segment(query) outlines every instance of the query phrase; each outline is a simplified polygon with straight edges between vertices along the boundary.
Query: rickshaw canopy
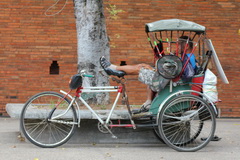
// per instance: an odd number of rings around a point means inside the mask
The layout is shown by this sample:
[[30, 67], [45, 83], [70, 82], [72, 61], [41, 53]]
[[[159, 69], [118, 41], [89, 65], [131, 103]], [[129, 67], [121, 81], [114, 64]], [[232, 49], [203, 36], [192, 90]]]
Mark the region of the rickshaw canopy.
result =
[[161, 20], [150, 23], [145, 24], [146, 32], [166, 31], [191, 31], [199, 33], [204, 33], [206, 29], [205, 27], [196, 23], [189, 21], [178, 19], [169, 19], [165, 20]]

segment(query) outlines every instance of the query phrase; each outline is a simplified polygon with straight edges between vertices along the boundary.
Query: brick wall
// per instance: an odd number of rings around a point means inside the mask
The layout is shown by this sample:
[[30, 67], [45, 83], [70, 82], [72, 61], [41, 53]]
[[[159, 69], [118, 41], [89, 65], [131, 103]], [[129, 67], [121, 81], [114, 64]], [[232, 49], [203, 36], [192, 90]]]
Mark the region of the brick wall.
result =
[[[110, 35], [112, 48], [111, 49], [111, 60], [116, 63], [120, 64], [120, 61], [126, 61], [127, 64], [148, 63], [153, 61], [151, 48], [147, 40], [144, 25], [147, 23], [163, 19], [168, 19], [175, 18], [187, 20], [195, 22], [207, 27], [207, 31], [208, 37], [212, 39], [214, 46], [230, 84], [226, 85], [219, 81], [218, 84], [219, 98], [223, 101], [217, 105], [221, 110], [221, 116], [226, 117], [240, 117], [240, 106], [238, 102], [240, 90], [239, 79], [240, 68], [239, 66], [240, 54], [239, 56], [240, 48], [240, 35], [239, 31], [240, 27], [240, 9], [239, 11], [240, 3], [236, 1], [224, 0], [210, 0], [206, 1], [192, 0], [170, 0], [166, 1], [156, 0], [147, 1], [141, 0], [133, 0], [129, 1], [123, 0], [109, 0], [110, 4], [115, 4], [117, 8], [125, 11], [118, 14], [119, 18], [115, 20], [108, 18], [108, 34]], [[140, 104], [140, 103], [144, 102], [145, 93], [145, 87], [140, 82], [131, 80], [129, 81], [128, 90], [133, 97], [130, 96], [130, 101]], [[139, 86], [136, 95], [136, 86]], [[131, 77], [130, 79], [135, 79], [138, 77]]]
[[[54, 16], [45, 16], [44, 13], [53, 3], [53, 1], [42, 0], [38, 1], [14, 0], [5, 0], [0, 2], [0, 73], [0, 110], [5, 116], [5, 107], [6, 103], [23, 103], [32, 95], [42, 91], [46, 91], [50, 90], [57, 91], [61, 88], [67, 90], [70, 75], [75, 74], [77, 69], [77, 49], [75, 20], [73, 8], [73, 4], [69, 3], [61, 14]], [[59, 75], [49, 75], [49, 69], [53, 61], [57, 61], [59, 68]], [[59, 6], [63, 6], [62, 2]], [[53, 13], [52, 11], [47, 14]]]
[[[68, 90], [68, 80], [71, 75], [76, 73], [77, 69], [77, 45], [74, 12], [72, 1], [69, 1], [63, 11], [55, 16], [45, 16], [44, 13], [55, 1], [41, 0], [37, 1], [15, 0], [4, 0], [0, 2], [0, 75], [0, 113], [5, 114], [5, 107], [6, 103], [23, 103], [32, 95], [38, 92], [49, 90], [57, 91], [60, 89]], [[163, 19], [177, 18], [192, 21], [198, 23], [207, 27], [207, 34], [212, 40], [220, 60], [229, 80], [230, 84], [225, 86], [220, 80], [218, 84], [219, 98], [223, 101], [218, 105], [221, 110], [221, 115], [225, 117], [240, 117], [240, 108], [238, 103], [240, 86], [239, 85], [239, 65], [240, 36], [238, 32], [240, 28], [240, 17], [239, 2], [223, 0], [208, 0], [210, 1], [188, 0], [163, 1], [155, 0], [148, 1], [142, 0], [109, 0], [104, 2], [105, 7], [109, 8], [109, 4], [113, 4], [125, 12], [119, 13], [116, 20], [112, 19], [107, 10], [105, 14], [107, 18], [107, 27], [111, 42], [111, 61], [118, 64], [123, 60], [128, 64], [147, 63], [151, 64], [153, 60], [151, 56], [151, 49], [147, 40], [144, 27], [146, 23]], [[137, 81], [137, 76], [128, 76], [128, 91], [131, 104], [140, 104], [144, 102], [146, 95], [146, 86]], [[49, 75], [49, 68], [53, 61], [57, 61], [60, 68], [59, 75]], [[50, 14], [60, 9], [65, 4], [62, 0], [59, 5], [53, 11], [47, 12]]]

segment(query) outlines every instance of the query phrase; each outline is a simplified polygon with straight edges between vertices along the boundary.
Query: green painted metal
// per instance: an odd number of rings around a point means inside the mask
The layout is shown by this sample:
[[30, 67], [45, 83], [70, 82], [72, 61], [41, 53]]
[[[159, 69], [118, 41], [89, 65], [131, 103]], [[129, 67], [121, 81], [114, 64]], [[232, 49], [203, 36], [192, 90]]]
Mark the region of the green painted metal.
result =
[[166, 86], [164, 89], [164, 90], [161, 91], [157, 97], [155, 97], [152, 103], [149, 111], [154, 115], [158, 113], [158, 111], [159, 107], [164, 100], [169, 96], [170, 96], [170, 95], [182, 90], [189, 90], [192, 88], [188, 85], [190, 84], [185, 84], [187, 85], [179, 85], [175, 87], [172, 88], [172, 92], [170, 92], [170, 86]]
[[146, 32], [150, 32], [165, 31], [192, 31], [201, 33], [205, 32], [206, 28], [203, 26], [199, 24], [189, 21], [178, 19], [168, 19], [166, 20], [161, 20], [150, 23], [148, 23], [145, 25], [146, 29]]

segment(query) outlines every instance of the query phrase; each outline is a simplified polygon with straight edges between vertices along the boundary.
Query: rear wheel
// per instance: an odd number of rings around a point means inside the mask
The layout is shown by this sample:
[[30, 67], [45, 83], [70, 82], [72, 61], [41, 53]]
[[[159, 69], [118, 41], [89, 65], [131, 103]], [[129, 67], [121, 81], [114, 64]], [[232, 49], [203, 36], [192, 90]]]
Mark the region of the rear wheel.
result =
[[[159, 131], [158, 126], [153, 126], [153, 130], [154, 134], [158, 139], [159, 140], [163, 143], [165, 143], [162, 139], [160, 134]], [[151, 117], [151, 120], [153, 124], [156, 124], [156, 117]]]
[[159, 129], [157, 127], [153, 127], [154, 133], [157, 138], [163, 143], [165, 143], [161, 137], [160, 132], [159, 134]]
[[[49, 148], [56, 147], [61, 145], [65, 143], [70, 139], [74, 132], [76, 127], [77, 121], [77, 117], [75, 107], [71, 106], [67, 113], [60, 117], [53, 120], [51, 118], [61, 114], [65, 112], [68, 107], [70, 103], [68, 99], [64, 98], [64, 96], [60, 94], [53, 92], [42, 92], [30, 98], [24, 106], [21, 114], [20, 125], [22, 131], [26, 138], [32, 143], [40, 147]], [[49, 115], [53, 115], [51, 117], [49, 120]], [[55, 107], [59, 104], [57, 108]]]
[[203, 148], [207, 145], [214, 135], [215, 130], [216, 126], [215, 114], [212, 107], [204, 100], [202, 98], [192, 95], [181, 95], [176, 97], [171, 100], [165, 105], [164, 105], [159, 114], [158, 125], [159, 132], [161, 137], [166, 144], [172, 148], [178, 151], [196, 151]]

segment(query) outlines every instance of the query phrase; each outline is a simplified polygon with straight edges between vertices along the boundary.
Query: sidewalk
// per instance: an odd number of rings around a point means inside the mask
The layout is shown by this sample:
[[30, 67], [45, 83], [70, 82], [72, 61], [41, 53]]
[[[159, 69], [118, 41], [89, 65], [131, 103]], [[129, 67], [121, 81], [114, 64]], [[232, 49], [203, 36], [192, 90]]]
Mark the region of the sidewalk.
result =
[[[67, 142], [70, 144], [146, 144], [144, 143], [153, 144], [158, 144], [159, 140], [154, 133], [152, 128], [140, 128], [136, 130], [132, 128], [114, 128], [114, 135], [118, 137], [117, 139], [113, 139], [110, 134], [104, 134], [99, 131], [97, 126], [98, 122], [97, 118], [88, 110], [81, 110], [81, 127], [77, 129], [72, 138]], [[8, 103], [6, 109], [11, 118], [4, 123], [10, 123], [8, 125], [16, 125], [12, 128], [17, 128], [14, 133], [9, 133], [6, 130], [6, 135], [11, 134], [15, 135], [20, 134], [19, 123], [20, 114], [23, 106], [23, 104], [14, 104]], [[122, 124], [127, 120], [125, 123], [131, 123], [128, 121], [129, 115], [127, 110], [116, 110], [112, 113], [111, 120], [115, 121], [120, 119]], [[102, 118], [107, 120], [107, 115], [109, 114], [110, 110], [96, 110], [97, 114]], [[42, 115], [41, 112], [35, 112], [34, 110], [28, 115], [31, 117], [38, 117]], [[117, 123], [119, 122], [114, 122]], [[0, 135], [1, 137], [1, 132]]]
[[[135, 130], [132, 128], [114, 128], [114, 129], [113, 133], [118, 137], [117, 139], [113, 139], [110, 134], [106, 134], [102, 133], [98, 130], [98, 125], [97, 127], [98, 121], [95, 119], [84, 119], [82, 120], [81, 121], [81, 127], [77, 129], [73, 136], [71, 138], [67, 143], [70, 144], [159, 144], [159, 140], [154, 133], [152, 128], [140, 128]], [[22, 134], [20, 134], [20, 124], [19, 119], [9, 118], [0, 118], [0, 129], [1, 127], [0, 136], [0, 144], [3, 143], [18, 143], [20, 142], [20, 138]]]
[[[137, 144], [85, 144], [79, 142], [73, 142], [74, 137], [69, 141], [71, 142], [60, 147], [51, 149], [45, 149], [35, 146], [29, 142], [23, 142], [18, 139], [19, 129], [19, 120], [15, 119], [1, 117], [0, 120], [0, 153], [0, 159], [17, 160], [27, 159], [50, 160], [63, 160], [70, 159], [74, 160], [85, 159], [94, 160], [98, 159], [111, 160], [121, 160], [125, 159], [138, 160], [145, 160], [150, 158], [152, 160], [184, 160], [188, 159], [195, 160], [211, 160], [215, 159], [220, 160], [224, 160], [228, 159], [235, 160], [239, 160], [240, 154], [240, 119], [217, 119], [217, 124], [216, 135], [222, 138], [220, 141], [212, 141], [205, 147], [199, 151], [191, 153], [185, 152], [179, 152], [175, 151], [159, 141], [155, 144], [151, 143]], [[76, 138], [79, 138], [77, 134], [75, 134]], [[110, 137], [107, 139], [112, 140]]]
[[[236, 145], [240, 150], [240, 118], [238, 119], [227, 119], [221, 118], [223, 119], [217, 119], [217, 125], [215, 135], [219, 136], [221, 139], [222, 137], [221, 142], [227, 142], [223, 145], [229, 144]], [[114, 141], [109, 134], [104, 134], [99, 132], [97, 128], [97, 122], [93, 121], [95, 122], [89, 122], [93, 124], [89, 124], [81, 125], [81, 126], [75, 134], [70, 140], [70, 143], [78, 144], [87, 143], [89, 142], [79, 140], [79, 135], [80, 137], [82, 133], [87, 135], [84, 135], [85, 139], [87, 138], [91, 139], [91, 135], [93, 140], [95, 138], [95, 142], [91, 141], [94, 143], [111, 143], [112, 140], [114, 144], [115, 143]], [[0, 129], [1, 127], [0, 134], [0, 143], [19, 143], [18, 135], [20, 134], [20, 130], [19, 119], [7, 118], [0, 117]], [[149, 129], [150, 130], [142, 130], [143, 134], [146, 136], [144, 141], [139, 140], [141, 141], [138, 143], [143, 143], [156, 144], [160, 143], [153, 133], [153, 131]], [[135, 134], [139, 134], [140, 130], [139, 128], [135, 131], [131, 129], [126, 129], [125, 132], [122, 132], [123, 136], [121, 137], [126, 137], [126, 136], [131, 140], [125, 143], [136, 144], [137, 142], [130, 139], [137, 135], [130, 135], [131, 132], [135, 132]], [[96, 141], [96, 138], [105, 138], [108, 140], [104, 141]], [[92, 126], [92, 128], [90, 129], [93, 133], [86, 133], [90, 130], [85, 127], [87, 126]], [[140, 135], [140, 137], [138, 139], [142, 137]]]

